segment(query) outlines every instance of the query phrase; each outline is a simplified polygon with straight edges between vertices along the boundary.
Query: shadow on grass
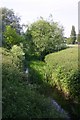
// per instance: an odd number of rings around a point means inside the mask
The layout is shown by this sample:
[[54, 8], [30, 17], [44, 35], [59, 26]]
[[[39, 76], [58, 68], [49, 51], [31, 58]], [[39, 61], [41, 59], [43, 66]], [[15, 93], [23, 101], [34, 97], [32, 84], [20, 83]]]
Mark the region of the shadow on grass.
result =
[[[64, 94], [60, 91], [57, 90], [56, 87], [51, 86], [47, 80], [47, 78], [45, 78], [45, 71], [44, 71], [41, 73], [42, 72], [37, 69], [40, 67], [41, 67], [41, 70], [44, 66], [44, 64], [39, 64], [38, 62], [40, 61], [36, 60], [36, 64], [35, 62], [32, 67], [30, 65], [32, 64], [30, 60], [28, 64], [29, 70], [29, 80], [30, 84], [33, 84], [33, 86], [36, 85], [35, 89], [41, 94], [42, 94], [53, 99], [55, 99], [58, 104], [60, 104], [63, 109], [69, 113], [72, 120], [76, 119], [79, 120], [80, 105], [80, 104], [75, 103], [70, 99], [65, 99]], [[37, 67], [34, 67], [35, 66]]]

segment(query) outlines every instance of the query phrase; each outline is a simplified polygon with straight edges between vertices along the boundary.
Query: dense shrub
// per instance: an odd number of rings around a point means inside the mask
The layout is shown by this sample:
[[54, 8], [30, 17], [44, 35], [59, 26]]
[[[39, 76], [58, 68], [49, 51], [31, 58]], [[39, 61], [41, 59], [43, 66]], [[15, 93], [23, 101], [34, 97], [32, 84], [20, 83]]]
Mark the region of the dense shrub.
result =
[[45, 61], [47, 65], [47, 67], [53, 72], [49, 72], [50, 75], [51, 73], [51, 77], [49, 79], [50, 84], [52, 84], [52, 85], [57, 87], [58, 89], [63, 91], [67, 97], [68, 96], [69, 96], [76, 99], [77, 98], [78, 98], [80, 87], [80, 75], [78, 69], [78, 48], [76, 47], [74, 48], [69, 48], [67, 49], [56, 53], [50, 54], [45, 57]]
[[11, 53], [13, 57], [13, 61], [16, 65], [18, 68], [22, 68], [23, 66], [23, 62], [25, 59], [25, 54], [22, 48], [21, 47], [21, 46], [14, 45], [11, 50]]
[[23, 67], [23, 62], [25, 59], [25, 55], [24, 57], [25, 53], [24, 54], [23, 50], [20, 46], [14, 45], [10, 50], [2, 48], [2, 53], [3, 59], [2, 57], [3, 63], [8, 64], [13, 64], [11, 65], [16, 66], [20, 71]]

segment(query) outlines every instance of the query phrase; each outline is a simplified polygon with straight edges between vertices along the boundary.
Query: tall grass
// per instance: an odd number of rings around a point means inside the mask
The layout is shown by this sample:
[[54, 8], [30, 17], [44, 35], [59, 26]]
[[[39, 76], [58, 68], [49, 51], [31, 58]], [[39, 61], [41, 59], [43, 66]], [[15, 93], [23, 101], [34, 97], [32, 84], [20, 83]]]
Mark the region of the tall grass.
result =
[[49, 73], [48, 71], [49, 76], [50, 74], [51, 76], [49, 79], [50, 85], [51, 83], [54, 87], [55, 86], [65, 94], [65, 96], [71, 97], [72, 98], [76, 98], [74, 99], [79, 100], [80, 98], [77, 96], [79, 96], [80, 84], [80, 73], [78, 67], [78, 47], [72, 47], [74, 48], [70, 48], [54, 53], [50, 54], [45, 57], [45, 61], [47, 65], [47, 68], [50, 69], [51, 72]]

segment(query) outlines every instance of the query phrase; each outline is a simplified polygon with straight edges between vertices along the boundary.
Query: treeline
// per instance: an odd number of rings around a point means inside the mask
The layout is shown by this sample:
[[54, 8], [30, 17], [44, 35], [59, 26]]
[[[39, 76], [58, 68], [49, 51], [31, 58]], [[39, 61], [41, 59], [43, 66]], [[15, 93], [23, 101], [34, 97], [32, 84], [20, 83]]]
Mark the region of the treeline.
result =
[[77, 44], [78, 42], [78, 34], [76, 34], [75, 28], [76, 27], [72, 25], [71, 33], [69, 38], [66, 39], [66, 43], [69, 44]]
[[58, 25], [58, 23], [56, 22], [45, 20], [42, 18], [41, 18], [35, 22], [29, 25], [27, 25], [26, 31], [24, 34], [23, 29], [23, 24], [21, 27], [20, 22], [20, 17], [16, 16], [14, 12], [12, 12], [14, 11], [6, 8], [1, 8], [0, 11], [2, 11], [2, 32], [3, 38], [2, 43], [3, 47], [10, 49], [12, 48], [12, 46], [16, 44], [16, 45], [20, 46], [22, 43], [24, 51], [26, 54], [26, 56], [31, 54], [32, 56], [33, 54], [37, 56], [41, 59], [43, 59], [46, 54], [51, 53], [55, 51], [58, 51], [65, 48], [66, 47], [65, 44], [65, 39], [63, 33], [63, 27]]

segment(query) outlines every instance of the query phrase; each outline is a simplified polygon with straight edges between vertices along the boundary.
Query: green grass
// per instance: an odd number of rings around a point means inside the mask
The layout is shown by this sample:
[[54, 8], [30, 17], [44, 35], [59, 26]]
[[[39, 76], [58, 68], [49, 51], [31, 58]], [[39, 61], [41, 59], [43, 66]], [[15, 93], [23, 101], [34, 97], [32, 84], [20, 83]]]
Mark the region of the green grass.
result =
[[65, 96], [68, 96], [73, 98], [78, 99], [79, 91], [80, 87], [80, 83], [79, 76], [80, 78], [80, 73], [78, 69], [78, 48], [77, 46], [75, 47], [70, 48], [54, 53], [50, 54], [45, 57], [45, 61], [47, 65], [47, 68], [50, 69], [51, 72], [48, 74], [51, 74], [51, 78], [49, 79], [50, 85], [51, 83], [54, 87], [55, 86], [65, 94]]
[[48, 65], [49, 62], [49, 66], [50, 64], [53, 68], [54, 69], [55, 69], [59, 66], [64, 66], [66, 69], [66, 71], [73, 69], [77, 69], [78, 67], [78, 48], [77, 47], [75, 48], [70, 48], [54, 53], [50, 54], [46, 56], [45, 60]]

